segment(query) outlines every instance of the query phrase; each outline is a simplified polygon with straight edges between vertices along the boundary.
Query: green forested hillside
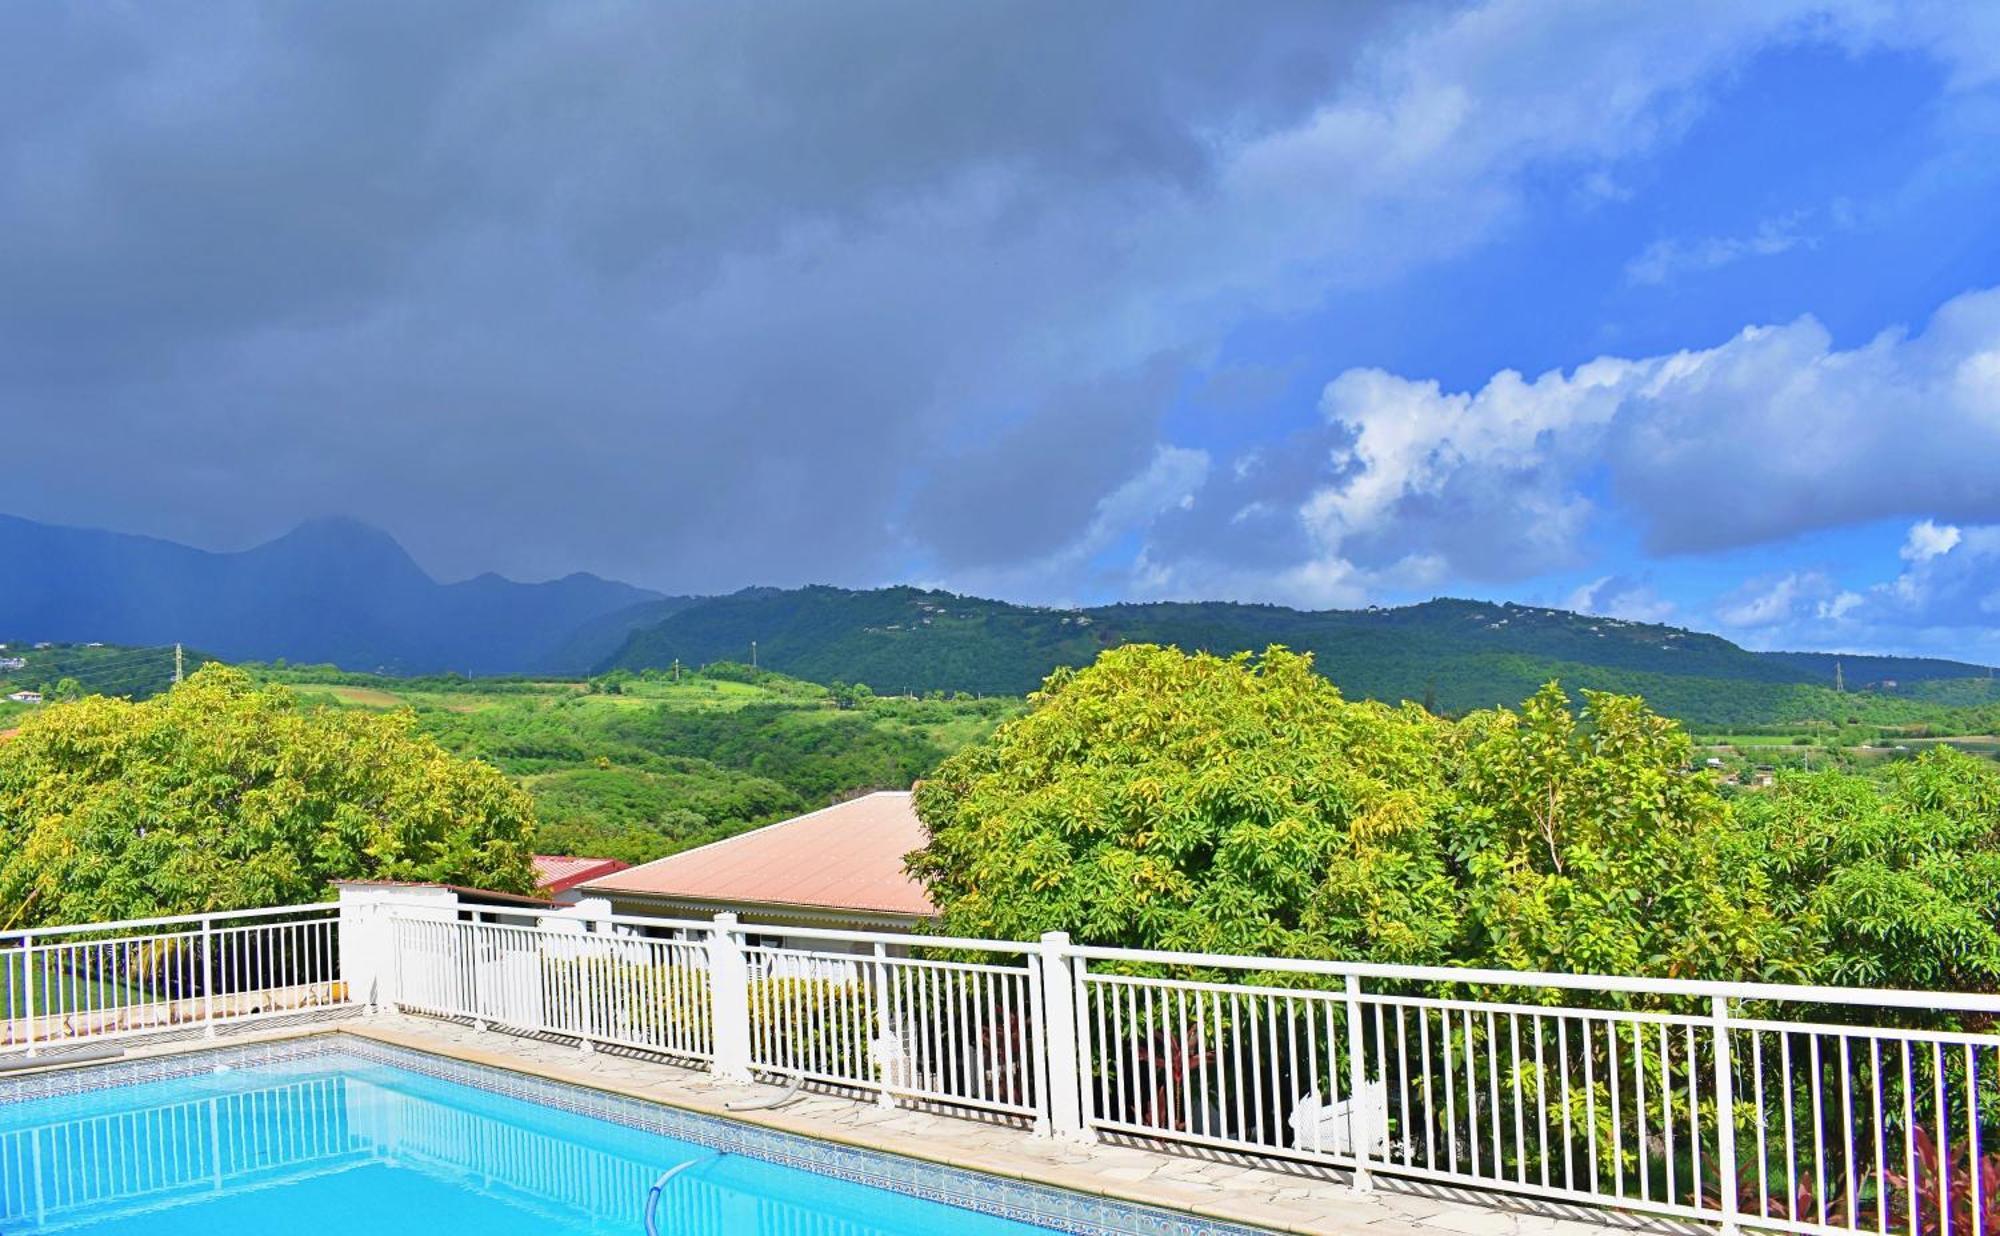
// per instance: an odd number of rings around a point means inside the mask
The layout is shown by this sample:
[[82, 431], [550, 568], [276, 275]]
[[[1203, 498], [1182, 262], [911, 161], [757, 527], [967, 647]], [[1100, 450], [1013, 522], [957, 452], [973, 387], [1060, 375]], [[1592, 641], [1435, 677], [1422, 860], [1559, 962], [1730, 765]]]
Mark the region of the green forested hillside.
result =
[[591, 681], [441, 677], [401, 679], [314, 667], [257, 667], [259, 676], [289, 683], [307, 703], [366, 709], [410, 709], [418, 728], [457, 754], [479, 757], [502, 769], [534, 797], [540, 825], [535, 844], [540, 852], [585, 854], [641, 862], [832, 802], [858, 790], [902, 788], [1024, 706], [1019, 699], [894, 699], [827, 687], [721, 662], [697, 673], [610, 674]]
[[[176, 656], [172, 647], [132, 647], [98, 644], [31, 644], [27, 642], [0, 640], [0, 697], [21, 690], [39, 691], [52, 698], [63, 691], [142, 699], [162, 691], [173, 682]], [[183, 652], [183, 664], [187, 674], [215, 659], [191, 649]], [[9, 665], [14, 659], [25, 663], [17, 669]]]
[[[864, 682], [883, 692], [959, 691], [1017, 695], [1032, 690], [1058, 665], [1087, 665], [1106, 647], [1142, 641], [1216, 652], [1254, 651], [1274, 643], [1315, 654], [1317, 667], [1352, 697], [1421, 701], [1450, 712], [1517, 703], [1551, 678], [1570, 686], [1640, 694], [1671, 716], [1710, 726], [1780, 725], [1807, 720], [1900, 724], [1948, 696], [1955, 707], [2000, 701], [1985, 684], [1986, 667], [1940, 660], [1752, 652], [1711, 634], [1542, 608], [1447, 599], [1392, 609], [1306, 612], [1275, 606], [1216, 603], [1125, 604], [1076, 610], [1034, 608], [905, 587], [860, 591], [813, 587], [789, 591], [760, 589], [700, 602], [635, 632], [603, 667], [633, 669], [746, 658], [754, 640], [760, 664], [810, 680]], [[1869, 689], [1834, 693], [1836, 661], [1847, 687]]]

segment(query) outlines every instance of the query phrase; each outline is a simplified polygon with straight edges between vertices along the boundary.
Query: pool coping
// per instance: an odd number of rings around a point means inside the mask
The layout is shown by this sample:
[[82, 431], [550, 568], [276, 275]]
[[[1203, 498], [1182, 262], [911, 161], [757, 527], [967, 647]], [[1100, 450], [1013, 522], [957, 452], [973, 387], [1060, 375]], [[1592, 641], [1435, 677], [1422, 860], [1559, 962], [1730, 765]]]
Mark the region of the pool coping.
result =
[[1145, 1195], [1144, 1190], [1050, 1182], [957, 1156], [889, 1148], [775, 1113], [728, 1111], [723, 1105], [664, 1099], [658, 1093], [512, 1054], [474, 1049], [429, 1036], [348, 1021], [275, 1031], [255, 1038], [152, 1043], [144, 1054], [68, 1065], [52, 1058], [47, 1067], [0, 1078], [0, 1104], [187, 1077], [213, 1067], [213, 1056], [246, 1068], [343, 1054], [788, 1166], [965, 1209], [1083, 1236], [1119, 1236], [1155, 1232], [1176, 1236], [1257, 1236], [1315, 1229], [1276, 1227]]

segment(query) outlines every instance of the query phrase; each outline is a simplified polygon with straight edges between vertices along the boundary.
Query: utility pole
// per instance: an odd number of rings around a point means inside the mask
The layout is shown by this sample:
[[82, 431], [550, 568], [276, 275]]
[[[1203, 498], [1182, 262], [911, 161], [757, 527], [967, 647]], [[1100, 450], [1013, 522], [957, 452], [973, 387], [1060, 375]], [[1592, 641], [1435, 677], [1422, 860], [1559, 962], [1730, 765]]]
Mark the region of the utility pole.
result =
[[1844, 684], [1841, 661], [1836, 658], [1835, 688], [1837, 693], [1844, 693]]
[[754, 671], [757, 667], [757, 641], [753, 639], [750, 644], [752, 657], [752, 667]]
[[174, 649], [175, 666], [174, 671], [174, 682], [177, 686], [183, 681], [184, 673], [183, 649], [180, 643], [176, 642]]
[[678, 657], [673, 662], [674, 681], [677, 685], [681, 680], [681, 663]]

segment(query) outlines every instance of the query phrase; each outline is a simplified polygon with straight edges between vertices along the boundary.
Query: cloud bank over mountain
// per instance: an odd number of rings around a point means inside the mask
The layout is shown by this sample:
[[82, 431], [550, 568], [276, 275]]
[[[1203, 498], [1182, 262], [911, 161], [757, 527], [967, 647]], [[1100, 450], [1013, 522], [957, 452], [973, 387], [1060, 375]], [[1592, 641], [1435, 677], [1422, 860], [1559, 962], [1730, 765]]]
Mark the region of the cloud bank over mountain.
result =
[[[1341, 604], [1471, 590], [1556, 602], [1600, 579], [1601, 603], [1688, 617], [1775, 613], [1731, 598], [1757, 580], [1824, 574], [1829, 613], [1784, 628], [1910, 642], [1975, 621], [1980, 529], [2000, 523], [1984, 473], [2000, 420], [2000, 260], [1978, 213], [1993, 187], [2000, 16], [1985, 6], [1811, 2], [1626, 6], [1259, 3], [1255, 6], [812, 4], [706, 9], [602, 1], [580, 5], [151, 5], [136, 9], [17, 8], [0, 15], [0, 408], [15, 469], [0, 507], [40, 520], [142, 531], [226, 550], [257, 544], [310, 515], [352, 512], [391, 529], [438, 578], [590, 571], [674, 592], [911, 579], [1040, 601], [1187, 595]], [[1903, 563], [1882, 539], [1922, 519], [1967, 530], [1930, 565]], [[1952, 602], [1838, 604], [1947, 563], [1971, 582], [1923, 585]], [[1799, 539], [1862, 526], [1874, 531], [1832, 552]], [[1781, 134], [1758, 136], [1764, 116], [1826, 118]]]

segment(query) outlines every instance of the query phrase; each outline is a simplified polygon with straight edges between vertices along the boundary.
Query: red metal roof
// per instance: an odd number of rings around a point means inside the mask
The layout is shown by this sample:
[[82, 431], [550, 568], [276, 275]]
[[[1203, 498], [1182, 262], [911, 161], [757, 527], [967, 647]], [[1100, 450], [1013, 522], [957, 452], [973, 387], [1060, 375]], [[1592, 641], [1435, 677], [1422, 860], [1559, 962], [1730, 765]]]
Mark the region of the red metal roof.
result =
[[533, 855], [532, 862], [538, 881], [538, 890], [548, 894], [561, 893], [591, 880], [627, 869], [631, 865], [620, 860], [560, 855]]
[[462, 902], [485, 904], [501, 904], [557, 908], [559, 903], [542, 897], [484, 889], [468, 886], [435, 882], [370, 879], [337, 879], [329, 882], [336, 887], [434, 888], [454, 892]]
[[925, 917], [937, 913], [921, 883], [903, 872], [903, 857], [928, 841], [907, 792], [878, 792], [591, 881], [587, 891], [756, 906], [793, 906]]

